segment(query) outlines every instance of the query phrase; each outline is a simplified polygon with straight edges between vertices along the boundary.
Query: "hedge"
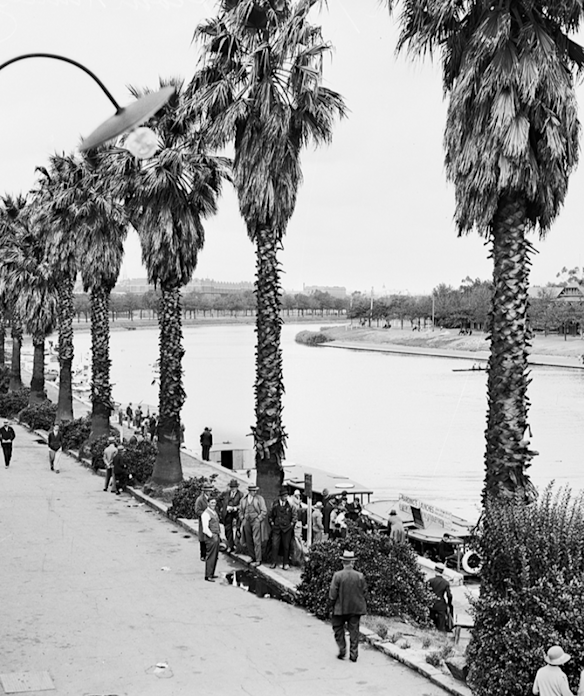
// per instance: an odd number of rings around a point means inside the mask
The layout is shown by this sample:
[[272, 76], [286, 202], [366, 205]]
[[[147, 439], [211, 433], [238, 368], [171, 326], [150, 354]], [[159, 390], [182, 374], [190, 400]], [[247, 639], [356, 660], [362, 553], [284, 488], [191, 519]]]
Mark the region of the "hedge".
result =
[[51, 430], [55, 421], [57, 406], [47, 399], [41, 403], [29, 405], [19, 412], [18, 416], [20, 421], [27, 424], [33, 431], [38, 429], [47, 431]]
[[29, 388], [22, 388], [21, 390], [9, 391], [6, 393], [0, 393], [0, 417], [5, 418], [12, 418], [17, 416], [23, 409], [27, 407], [29, 398], [30, 390]]
[[195, 519], [194, 509], [196, 500], [202, 492], [203, 485], [210, 485], [214, 487], [209, 496], [218, 497], [222, 494], [215, 486], [215, 480], [218, 474], [212, 474], [210, 478], [204, 477], [194, 477], [180, 483], [173, 497], [172, 503], [167, 512], [168, 516], [175, 518], [179, 518]]

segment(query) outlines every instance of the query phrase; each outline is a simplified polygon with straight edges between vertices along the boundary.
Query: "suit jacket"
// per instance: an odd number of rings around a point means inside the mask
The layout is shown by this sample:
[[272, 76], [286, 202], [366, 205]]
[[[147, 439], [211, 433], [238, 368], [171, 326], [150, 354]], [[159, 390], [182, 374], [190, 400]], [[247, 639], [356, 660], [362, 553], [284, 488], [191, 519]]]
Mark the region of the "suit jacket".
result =
[[367, 585], [363, 574], [355, 570], [351, 567], [346, 567], [342, 570], [335, 572], [332, 579], [329, 592], [329, 598], [334, 604], [332, 613], [336, 615], [362, 615], [367, 613], [367, 608], [365, 596], [367, 589]]
[[295, 527], [297, 519], [297, 510], [286, 500], [283, 506], [279, 500], [275, 500], [270, 511], [269, 517], [272, 527], [281, 531], [286, 532]]
[[258, 519], [260, 522], [266, 519], [267, 515], [267, 509], [264, 498], [257, 493], [253, 498], [251, 505], [253, 509], [249, 510], [248, 509], [250, 499], [248, 495], [243, 496], [240, 503], [239, 514], [239, 518], [243, 523], [248, 515], [253, 519]]
[[[239, 512], [239, 508], [243, 494], [240, 490], [229, 488], [223, 494], [221, 502], [221, 520], [224, 521], [228, 516], [232, 518], [238, 516]], [[235, 510], [227, 510], [228, 507], [235, 507]], [[235, 491], [233, 497], [231, 497], [231, 491]]]

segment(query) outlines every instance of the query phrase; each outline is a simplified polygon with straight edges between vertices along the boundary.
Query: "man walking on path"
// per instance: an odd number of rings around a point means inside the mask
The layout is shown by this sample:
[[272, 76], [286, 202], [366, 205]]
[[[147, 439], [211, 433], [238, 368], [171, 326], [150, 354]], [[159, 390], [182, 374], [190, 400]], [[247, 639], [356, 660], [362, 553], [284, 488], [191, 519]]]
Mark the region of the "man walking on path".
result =
[[58, 424], [54, 424], [52, 431], [49, 433], [48, 437], [49, 457], [50, 469], [55, 471], [56, 473], [60, 473], [59, 460], [62, 449], [62, 436]]
[[2, 428], [0, 428], [0, 443], [1, 443], [4, 456], [5, 468], [9, 467], [12, 455], [13, 441], [15, 438], [15, 431], [10, 425], [8, 420], [6, 419]]
[[215, 573], [218, 557], [220, 538], [220, 527], [219, 518], [216, 510], [217, 502], [217, 498], [210, 498], [207, 507], [203, 512], [200, 519], [200, 523], [205, 539], [206, 548], [205, 569], [205, 581], [214, 582], [217, 577]]
[[343, 565], [343, 569], [334, 573], [330, 586], [329, 595], [332, 605], [332, 624], [334, 635], [339, 651], [337, 655], [338, 659], [344, 659], [346, 651], [345, 626], [348, 626], [350, 646], [350, 660], [356, 663], [358, 656], [358, 649], [360, 616], [367, 613], [367, 609], [365, 596], [367, 587], [364, 575], [353, 568], [355, 557], [354, 551], [345, 550], [341, 558]]
[[436, 563], [435, 568], [436, 575], [427, 582], [435, 597], [434, 603], [430, 611], [430, 616], [438, 630], [445, 632], [447, 631], [447, 612], [453, 612], [453, 601], [450, 586], [447, 580], [443, 577], [444, 565]]
[[[108, 446], [103, 450], [103, 460], [106, 467], [106, 476], [105, 480], [104, 491], [107, 491], [113, 475], [113, 460], [118, 451], [118, 449], [115, 443], [115, 437], [110, 437]], [[115, 485], [112, 485], [112, 492], [115, 492]]]
[[252, 565], [257, 567], [262, 563], [262, 532], [261, 534], [262, 523], [267, 515], [267, 510], [264, 498], [258, 494], [258, 485], [248, 485], [248, 495], [241, 499], [239, 514], [242, 527], [243, 543], [247, 550], [248, 555], [252, 558]]
[[112, 491], [119, 495], [120, 489], [125, 490], [127, 482], [127, 466], [124, 459], [125, 448], [122, 442], [120, 443], [114, 456], [112, 462], [113, 468]]
[[200, 436], [200, 442], [202, 449], [202, 461], [209, 461], [209, 457], [210, 449], [213, 443], [213, 439], [210, 427], [205, 427], [203, 431]]
[[269, 518], [270, 524], [272, 528], [272, 563], [271, 568], [276, 568], [278, 555], [281, 541], [283, 554], [283, 563], [282, 567], [285, 571], [289, 568], [289, 560], [291, 539], [297, 520], [297, 515], [296, 508], [289, 503], [288, 498], [288, 491], [286, 487], [281, 487], [279, 494], [279, 499], [275, 501], [270, 511]]
[[547, 665], [538, 669], [531, 693], [537, 696], [574, 696], [569, 687], [568, 679], [561, 666], [570, 660], [571, 656], [563, 651], [561, 647], [556, 645], [549, 649], [545, 658]]
[[206, 541], [201, 521], [201, 517], [204, 511], [208, 506], [210, 492], [212, 491], [213, 487], [208, 484], [204, 484], [200, 494], [195, 501], [194, 511], [195, 517], [198, 521], [199, 526], [198, 533], [200, 548], [200, 561], [206, 561]]

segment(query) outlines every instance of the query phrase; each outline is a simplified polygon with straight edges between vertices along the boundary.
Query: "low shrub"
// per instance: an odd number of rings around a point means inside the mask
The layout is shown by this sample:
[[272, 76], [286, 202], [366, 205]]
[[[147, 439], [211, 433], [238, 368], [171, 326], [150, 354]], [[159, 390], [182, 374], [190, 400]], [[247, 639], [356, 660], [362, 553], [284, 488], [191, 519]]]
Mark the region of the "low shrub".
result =
[[306, 330], [298, 333], [295, 337], [295, 341], [302, 344], [309, 345], [316, 345], [320, 344], [334, 340], [334, 339], [329, 336], [325, 333], [321, 331], [315, 332]]
[[434, 651], [427, 654], [425, 658], [426, 662], [436, 668], [440, 668], [442, 661], [442, 657], [438, 651]]
[[580, 671], [584, 665], [584, 529], [583, 495], [573, 499], [568, 488], [554, 494], [550, 485], [537, 502], [530, 505], [488, 503], [485, 509], [483, 529], [479, 538], [479, 552], [484, 559], [480, 598], [471, 601], [475, 624], [467, 651], [469, 670], [467, 682], [476, 696], [522, 696], [531, 691], [536, 669], [544, 665], [544, 655], [550, 646], [558, 644], [574, 657], [563, 668], [568, 676], [572, 690], [576, 692]]
[[417, 564], [415, 553], [409, 544], [396, 543], [385, 535], [364, 532], [352, 526], [346, 539], [323, 542], [311, 547], [297, 590], [298, 602], [319, 618], [324, 618], [328, 615], [330, 603], [328, 597], [331, 580], [334, 572], [342, 568], [341, 556], [343, 549], [350, 548], [356, 553], [355, 569], [364, 573], [368, 588], [367, 606], [369, 615], [406, 617], [423, 624], [428, 622], [431, 595], [425, 584], [424, 577]]
[[51, 429], [55, 421], [57, 406], [47, 399], [43, 402], [38, 404], [31, 404], [22, 409], [18, 415], [20, 422], [26, 423], [31, 429], [36, 430], [38, 429], [47, 431]]
[[377, 621], [374, 627], [375, 632], [381, 639], [385, 640], [387, 637], [389, 632], [387, 624], [386, 624], [381, 621]]
[[95, 471], [105, 467], [103, 460], [103, 452], [109, 442], [109, 435], [103, 435], [90, 441], [85, 441], [86, 443], [83, 449], [83, 456], [89, 458], [91, 461], [91, 468]]
[[9, 391], [6, 393], [0, 393], [0, 417], [4, 418], [9, 417], [14, 417], [25, 408], [27, 407], [29, 398], [30, 388], [22, 388], [21, 390]]
[[80, 450], [83, 444], [89, 437], [91, 429], [91, 416], [87, 415], [81, 418], [61, 424], [61, 431], [63, 439], [63, 450]]
[[124, 457], [124, 461], [128, 469], [128, 473], [132, 475], [134, 483], [142, 484], [149, 480], [152, 474], [157, 454], [157, 449], [155, 445], [148, 441], [143, 440], [134, 445], [126, 445]]
[[194, 510], [195, 502], [201, 493], [203, 485], [212, 485], [214, 488], [210, 495], [217, 496], [221, 493], [215, 486], [215, 480], [218, 474], [212, 474], [210, 478], [204, 477], [195, 477], [182, 482], [178, 487], [173, 497], [172, 504], [168, 510], [168, 516], [176, 518], [180, 517], [194, 520], [195, 516]]

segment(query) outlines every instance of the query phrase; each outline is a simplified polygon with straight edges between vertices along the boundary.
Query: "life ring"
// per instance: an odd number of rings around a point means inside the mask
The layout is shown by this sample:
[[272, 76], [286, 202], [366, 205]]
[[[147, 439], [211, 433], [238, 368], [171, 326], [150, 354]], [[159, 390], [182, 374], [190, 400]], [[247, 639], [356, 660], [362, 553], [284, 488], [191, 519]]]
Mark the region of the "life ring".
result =
[[467, 550], [462, 557], [461, 562], [461, 566], [464, 571], [468, 574], [472, 575], [476, 575], [480, 573], [482, 566], [482, 560], [480, 556], [476, 551], [472, 550]]

